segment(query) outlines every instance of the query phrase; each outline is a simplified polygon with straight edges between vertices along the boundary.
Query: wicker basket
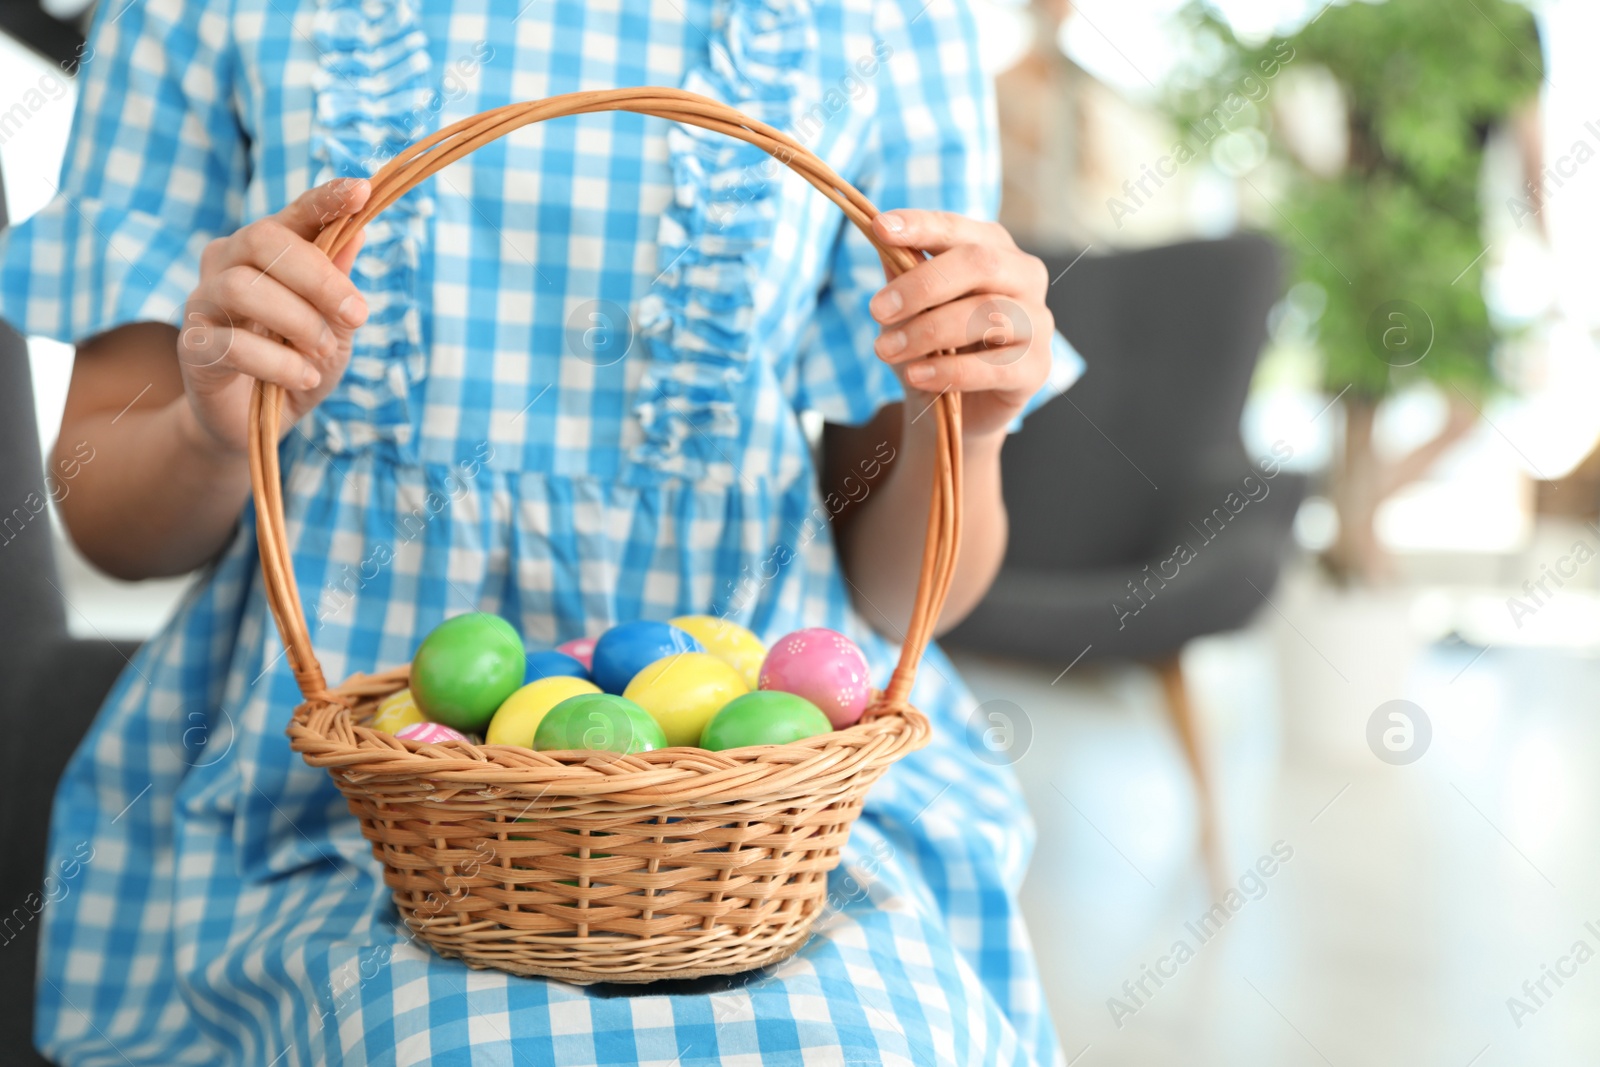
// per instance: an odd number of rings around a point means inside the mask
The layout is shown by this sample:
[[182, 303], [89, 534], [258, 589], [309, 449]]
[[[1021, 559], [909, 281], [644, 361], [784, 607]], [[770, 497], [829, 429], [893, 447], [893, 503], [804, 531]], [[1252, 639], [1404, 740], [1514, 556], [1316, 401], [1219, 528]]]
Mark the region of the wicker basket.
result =
[[[286, 732], [307, 763], [328, 770], [371, 843], [401, 915], [420, 941], [471, 966], [575, 982], [636, 982], [736, 973], [781, 960], [799, 949], [826, 901], [826, 883], [871, 785], [899, 758], [927, 743], [930, 724], [905, 698], [947, 592], [959, 538], [960, 408], [957, 394], [935, 401], [938, 453], [919, 587], [898, 667], [859, 725], [800, 742], [716, 752], [676, 747], [634, 755], [537, 752], [512, 746], [409, 742], [365, 726], [379, 699], [407, 685], [405, 667], [327, 687], [311, 646], [286, 538], [278, 461], [282, 391], [262, 383], [251, 402], [250, 459], [262, 568], [268, 600], [304, 699]], [[809, 180], [871, 238], [872, 205], [797, 141], [716, 101], [673, 89], [641, 88], [577, 93], [494, 109], [451, 126], [410, 147], [378, 171], [365, 210], [327, 226], [316, 243], [333, 258], [385, 207], [440, 168], [512, 130], [551, 117], [621, 109], [697, 125], [756, 144]], [[921, 260], [920, 253], [878, 245], [886, 272], [893, 277]]]

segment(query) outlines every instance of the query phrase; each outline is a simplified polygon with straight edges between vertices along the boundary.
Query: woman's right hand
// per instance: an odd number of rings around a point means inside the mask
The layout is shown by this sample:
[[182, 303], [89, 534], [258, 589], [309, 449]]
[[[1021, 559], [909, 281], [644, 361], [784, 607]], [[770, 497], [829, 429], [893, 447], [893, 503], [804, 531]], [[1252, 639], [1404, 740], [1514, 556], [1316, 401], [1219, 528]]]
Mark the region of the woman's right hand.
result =
[[195, 436], [203, 447], [242, 455], [246, 449], [248, 408], [254, 378], [274, 383], [284, 388], [286, 428], [316, 406], [334, 387], [349, 361], [353, 333], [367, 319], [367, 304], [347, 274], [362, 241], [358, 236], [333, 262], [311, 242], [328, 223], [361, 210], [371, 192], [367, 180], [343, 178], [311, 189], [275, 215], [265, 217], [207, 245], [201, 257], [199, 283], [188, 298], [178, 336], [177, 353]]

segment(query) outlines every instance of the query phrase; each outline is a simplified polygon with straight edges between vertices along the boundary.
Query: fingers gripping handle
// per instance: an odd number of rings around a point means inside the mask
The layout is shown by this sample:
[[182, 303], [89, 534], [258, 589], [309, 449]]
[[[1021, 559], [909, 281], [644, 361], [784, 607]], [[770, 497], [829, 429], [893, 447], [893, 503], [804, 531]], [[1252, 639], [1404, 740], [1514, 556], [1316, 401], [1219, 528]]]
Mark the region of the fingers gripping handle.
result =
[[[841, 208], [876, 248], [890, 279], [914, 266], [922, 257], [911, 250], [880, 244], [869, 227], [877, 211], [865, 197], [795, 139], [714, 100], [680, 90], [648, 87], [574, 93], [492, 109], [454, 124], [410, 146], [388, 162], [371, 180], [371, 195], [362, 210], [325, 226], [315, 242], [330, 258], [336, 258], [371, 220], [420, 182], [456, 160], [518, 128], [555, 117], [606, 111], [627, 111], [695, 125], [755, 144], [795, 171]], [[249, 456], [265, 592], [298, 684], [307, 700], [329, 699], [326, 682], [311, 646], [287, 540], [278, 457], [283, 393], [274, 383], [257, 382], [250, 408]], [[897, 668], [875, 709], [879, 712], [905, 706], [921, 656], [933, 634], [953, 576], [961, 523], [961, 426], [959, 394], [944, 393], [935, 400], [937, 444], [935, 471], [918, 588]]]

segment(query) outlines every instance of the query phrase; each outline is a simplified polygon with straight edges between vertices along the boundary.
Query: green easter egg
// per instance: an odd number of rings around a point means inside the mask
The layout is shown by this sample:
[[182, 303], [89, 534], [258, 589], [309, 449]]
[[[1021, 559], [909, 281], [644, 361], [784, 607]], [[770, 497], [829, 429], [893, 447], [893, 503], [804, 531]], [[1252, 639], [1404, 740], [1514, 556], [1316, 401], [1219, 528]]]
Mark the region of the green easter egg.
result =
[[557, 751], [580, 750], [635, 753], [667, 747], [667, 740], [661, 728], [642, 707], [624, 697], [601, 693], [588, 693], [570, 697], [555, 705], [541, 720], [534, 735], [533, 747], [539, 751]]
[[833, 728], [826, 715], [812, 702], [800, 696], [775, 690], [760, 690], [740, 696], [729, 702], [709, 721], [700, 739], [700, 747], [714, 751], [758, 745], [785, 744], [830, 732]]
[[430, 720], [464, 731], [481, 733], [501, 704], [521, 686], [527, 659], [523, 643], [509, 623], [493, 614], [471, 613], [450, 618], [431, 631], [422, 642], [411, 664], [410, 689], [417, 703]]

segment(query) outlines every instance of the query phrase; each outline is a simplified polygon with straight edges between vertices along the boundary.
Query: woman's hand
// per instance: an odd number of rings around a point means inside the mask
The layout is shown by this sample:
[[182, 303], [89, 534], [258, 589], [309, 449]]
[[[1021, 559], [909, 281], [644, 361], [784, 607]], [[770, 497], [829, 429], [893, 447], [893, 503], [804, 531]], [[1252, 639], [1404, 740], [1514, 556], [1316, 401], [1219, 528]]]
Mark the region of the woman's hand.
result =
[[[896, 367], [908, 389], [935, 395], [952, 390], [963, 394], [963, 421], [966, 436], [1000, 434], [1049, 376], [1054, 320], [1044, 300], [1049, 281], [1043, 261], [1019, 250], [1007, 230], [998, 225], [947, 212], [899, 209], [879, 215], [873, 222], [875, 233], [886, 244], [924, 250], [934, 256], [888, 283], [871, 299], [870, 311], [883, 328], [874, 349], [879, 357]], [[930, 400], [911, 405], [923, 409]]]
[[358, 237], [333, 262], [311, 242], [328, 223], [362, 209], [371, 190], [364, 179], [342, 179], [311, 189], [277, 214], [263, 218], [209, 244], [202, 253], [199, 284], [189, 296], [176, 344], [192, 436], [204, 447], [226, 453], [242, 453], [246, 446], [248, 405], [253, 378], [273, 382], [286, 390], [286, 426], [317, 405], [335, 385], [348, 363], [354, 331], [367, 319], [367, 305], [347, 274], [361, 243]]

